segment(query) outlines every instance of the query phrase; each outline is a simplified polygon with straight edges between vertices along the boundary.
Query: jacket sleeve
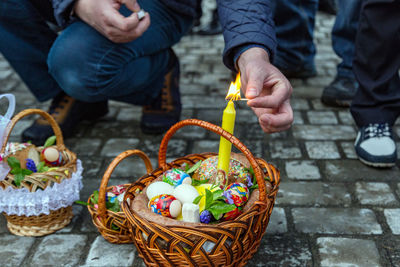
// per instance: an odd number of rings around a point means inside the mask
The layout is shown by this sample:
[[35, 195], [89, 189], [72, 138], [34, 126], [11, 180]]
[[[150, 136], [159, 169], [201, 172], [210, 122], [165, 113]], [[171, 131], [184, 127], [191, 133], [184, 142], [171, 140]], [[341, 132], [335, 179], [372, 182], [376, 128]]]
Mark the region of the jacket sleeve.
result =
[[53, 7], [54, 11], [54, 15], [58, 25], [64, 28], [66, 26], [67, 26], [71, 19], [71, 12], [74, 4], [76, 0], [51, 0], [52, 2]]
[[270, 4], [270, 0], [217, 0], [219, 17], [222, 26], [225, 43], [225, 48], [223, 54], [223, 62], [230, 69], [235, 70], [234, 62], [234, 58], [237, 58], [236, 53], [243, 52], [243, 47], [252, 47], [248, 45], [256, 44], [261, 47], [265, 47], [270, 56], [271, 62], [274, 56], [276, 48], [276, 40], [274, 26], [272, 18], [272, 12]]

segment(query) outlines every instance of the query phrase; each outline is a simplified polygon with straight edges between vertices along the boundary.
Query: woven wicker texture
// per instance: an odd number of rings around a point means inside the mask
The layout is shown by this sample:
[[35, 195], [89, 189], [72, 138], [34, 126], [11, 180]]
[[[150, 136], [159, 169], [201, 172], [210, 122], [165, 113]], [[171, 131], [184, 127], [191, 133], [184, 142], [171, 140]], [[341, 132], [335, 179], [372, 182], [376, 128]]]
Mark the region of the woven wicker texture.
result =
[[[162, 140], [159, 151], [159, 163], [160, 167], [149, 174], [144, 176], [129, 187], [122, 204], [123, 211], [131, 224], [131, 234], [140, 256], [147, 266], [244, 266], [257, 250], [270, 218], [280, 181], [279, 171], [272, 165], [261, 159], [256, 159], [248, 149], [235, 137], [218, 126], [200, 120], [190, 119], [182, 121], [171, 127]], [[223, 136], [239, 149], [246, 157], [254, 170], [259, 188], [259, 199], [246, 211], [234, 220], [209, 225], [179, 226], [164, 225], [144, 219], [137, 211], [131, 210], [130, 206], [138, 191], [142, 190], [165, 171], [171, 168], [180, 167], [184, 163], [193, 164], [199, 161], [215, 155], [215, 153], [194, 154], [179, 158], [168, 164], [166, 162], [166, 153], [168, 142], [177, 130], [188, 125], [199, 126]], [[266, 190], [264, 178], [268, 176], [272, 186], [271, 190]]]
[[64, 227], [69, 224], [73, 216], [72, 209], [71, 205], [70, 207], [63, 208], [53, 211], [48, 215], [43, 214], [38, 216], [24, 216], [10, 215], [4, 214], [7, 220], [7, 226], [10, 232], [16, 235], [23, 236], [41, 236], [45, 235], [50, 234]]
[[[125, 243], [134, 243], [129, 233], [129, 226], [125, 215], [122, 211], [118, 212], [114, 212], [106, 209], [106, 200], [105, 198], [106, 192], [112, 192], [112, 187], [107, 187], [111, 175], [120, 162], [126, 158], [135, 155], [140, 157], [145, 163], [147, 173], [151, 173], [153, 170], [150, 159], [148, 158], [146, 154], [139, 150], [128, 150], [118, 155], [110, 164], [104, 174], [101, 183], [99, 191], [98, 209], [96, 209], [90, 205], [91, 203], [90, 199], [91, 199], [93, 195], [90, 196], [88, 200], [88, 209], [94, 224], [98, 229], [102, 236], [108, 241], [112, 243], [122, 244]], [[128, 188], [131, 184], [124, 184], [123, 187]], [[120, 229], [115, 230], [115, 226]]]
[[[0, 181], [0, 186], [4, 189], [11, 187], [16, 188], [26, 188], [31, 192], [35, 192], [38, 190], [43, 190], [49, 186], [51, 186], [55, 183], [61, 183], [64, 179], [68, 179], [76, 171], [77, 163], [77, 159], [76, 154], [68, 150], [65, 146], [61, 130], [54, 118], [46, 112], [39, 109], [26, 109], [15, 115], [8, 126], [6, 138], [1, 149], [0, 154], [4, 153], [11, 132], [17, 122], [28, 115], [37, 114], [41, 116], [49, 122], [53, 130], [56, 137], [56, 144], [57, 150], [61, 152], [65, 164], [59, 167], [55, 170], [49, 171], [42, 173], [34, 173], [30, 175], [26, 175], [20, 187], [16, 187], [13, 183], [14, 179], [14, 175], [9, 173], [3, 181]], [[43, 214], [38, 216], [25, 216], [9, 215], [5, 214], [8, 222], [7, 224], [11, 232], [18, 235], [37, 236], [49, 234], [60, 229], [69, 223], [72, 218], [72, 210], [70, 206], [59, 210], [53, 211], [48, 215]], [[43, 150], [43, 147], [36, 148], [39, 152]]]

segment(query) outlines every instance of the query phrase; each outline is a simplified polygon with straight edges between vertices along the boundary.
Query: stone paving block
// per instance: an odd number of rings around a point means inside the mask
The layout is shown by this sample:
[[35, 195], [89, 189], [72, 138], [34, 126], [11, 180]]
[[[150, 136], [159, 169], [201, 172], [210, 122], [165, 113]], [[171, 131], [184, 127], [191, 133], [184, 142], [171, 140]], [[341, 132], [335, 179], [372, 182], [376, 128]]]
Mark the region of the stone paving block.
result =
[[374, 242], [370, 240], [356, 239], [345, 238], [327, 237], [322, 237], [317, 239], [317, 243], [321, 260], [320, 265], [325, 266], [382, 266], [380, 263], [380, 258], [378, 250]]
[[87, 236], [83, 235], [74, 234], [62, 235], [55, 234], [44, 237], [41, 243], [37, 246], [36, 251], [32, 258], [30, 262], [33, 266], [55, 266], [60, 265], [60, 263], [64, 266], [76, 266], [78, 263], [80, 258], [83, 253], [83, 250], [86, 245]]
[[307, 266], [313, 266], [312, 259], [312, 255], [309, 249], [309, 245], [307, 240], [293, 235], [287, 237], [285, 236], [270, 236], [269, 237], [267, 233], [263, 238], [259, 250], [247, 264], [247, 266]]
[[206, 137], [207, 131], [206, 129], [200, 127], [192, 126], [189, 126], [182, 128], [177, 131], [174, 136], [177, 138], [183, 138], [191, 140], [198, 139], [203, 139]]
[[384, 214], [386, 218], [386, 220], [393, 234], [400, 235], [400, 209], [385, 209], [384, 212]]
[[[180, 157], [185, 156], [185, 152], [187, 147], [187, 142], [184, 140], [178, 140], [173, 138], [168, 142], [167, 153], [167, 157]], [[162, 141], [158, 141], [156, 142], [146, 139], [144, 141], [137, 149], [141, 150], [145, 153], [150, 157], [158, 157], [159, 148]]]
[[[10, 135], [10, 136], [15, 137], [16, 137], [18, 142], [20, 142], [20, 140], [22, 132], [32, 124], [32, 121], [30, 120], [20, 120], [15, 126], [12, 131]], [[3, 114], [5, 113], [0, 113]]]
[[377, 221], [373, 211], [369, 209], [343, 208], [295, 208], [291, 210], [296, 230], [305, 233], [339, 234], [360, 234], [371, 235], [382, 234], [382, 230], [381, 227]]
[[8, 233], [7, 225], [7, 221], [3, 214], [1, 214], [0, 217], [0, 234], [4, 233]]
[[134, 149], [138, 146], [139, 142], [139, 139], [135, 138], [114, 138], [110, 139], [106, 142], [101, 150], [101, 151], [100, 155], [110, 157], [115, 157], [121, 153], [122, 152], [129, 149]]
[[384, 183], [370, 182], [356, 182], [356, 196], [360, 203], [364, 205], [381, 205], [390, 206], [398, 204], [398, 202], [388, 184]]
[[307, 99], [297, 98], [296, 98], [291, 101], [291, 105], [293, 110], [307, 110], [309, 109], [309, 105]]
[[[116, 178], [125, 177], [132, 181], [136, 180], [142, 176], [147, 173], [147, 171], [144, 162], [140, 157], [136, 155], [133, 155], [128, 158], [125, 158], [114, 170], [111, 176], [110, 180], [114, 180]], [[154, 158], [150, 158], [153, 167], [154, 169], [157, 165], [157, 160]], [[105, 167], [104, 172], [111, 162], [111, 158], [110, 160]], [[101, 179], [103, 175], [101, 175], [100, 179]]]
[[[98, 154], [100, 150], [100, 146], [102, 142], [100, 139], [94, 138], [81, 138], [77, 139], [73, 138], [75, 139], [68, 139], [67, 141], [73, 145], [69, 147], [70, 150], [77, 154], [78, 158], [82, 156], [92, 156]], [[66, 141], [66, 143], [67, 147], [68, 145]]]
[[1, 266], [19, 266], [27, 255], [31, 246], [33, 245], [35, 239], [32, 237], [23, 237], [12, 235], [4, 235], [0, 236], [0, 240], [1, 250], [0, 249]]
[[296, 158], [301, 158], [302, 154], [298, 143], [294, 141], [276, 141], [272, 143], [270, 143], [270, 154], [272, 158], [281, 158], [285, 159]]
[[92, 244], [90, 249], [85, 263], [83, 266], [121, 266], [119, 267], [128, 266], [132, 266], [133, 260], [134, 262], [136, 247], [132, 244], [112, 244], [106, 241], [102, 236], [98, 236]]
[[269, 223], [267, 227], [266, 233], [267, 236], [276, 234], [280, 234], [288, 232], [287, 227], [287, 222], [286, 218], [285, 211], [283, 208], [275, 207], [274, 208], [271, 215]]
[[308, 141], [306, 142], [305, 143], [306, 149], [308, 154], [311, 159], [339, 159], [340, 155], [334, 142], [324, 141]]
[[338, 113], [339, 119], [342, 125], [343, 124], [350, 125], [354, 125], [354, 120], [349, 111], [339, 111]]
[[218, 153], [219, 147], [219, 141], [214, 141], [203, 140], [199, 141], [195, 141], [193, 145], [193, 151], [194, 153], [213, 152]]
[[340, 125], [333, 126], [331, 125], [293, 125], [292, 128], [294, 137], [297, 139], [314, 140], [354, 140], [356, 136], [356, 132], [352, 126]]
[[127, 122], [130, 121], [139, 121], [141, 116], [142, 108], [138, 106], [133, 106], [131, 107], [125, 108], [121, 108], [118, 113], [117, 118], [116, 116], [117, 121]]
[[377, 243], [378, 246], [383, 248], [383, 257], [388, 258], [390, 262], [390, 263], [386, 265], [391, 266], [400, 266], [400, 237], [398, 234], [397, 236], [392, 236], [388, 238], [386, 235], [385, 238], [379, 239]]
[[278, 193], [278, 197], [275, 202], [279, 205], [295, 205], [320, 206], [320, 205], [347, 206], [351, 204], [351, 195], [348, 189], [348, 186], [344, 184], [331, 184], [319, 182], [281, 182]]
[[293, 111], [293, 118], [294, 116], [293, 124], [304, 124], [304, 120], [302, 116], [302, 113], [299, 111]]
[[338, 121], [333, 111], [307, 111], [307, 115], [308, 119], [311, 124], [338, 124]]
[[92, 158], [83, 157], [79, 157], [79, 158], [82, 162], [82, 166], [84, 170], [83, 173], [83, 178], [92, 177], [99, 175], [99, 172], [101, 168], [102, 164], [102, 160], [100, 160], [96, 158], [90, 157]]
[[323, 171], [328, 179], [333, 181], [353, 181], [362, 179], [363, 180], [368, 180], [389, 181], [398, 179], [399, 175], [399, 170], [396, 166], [390, 169], [378, 169], [369, 167], [365, 165], [358, 160], [333, 160], [331, 161], [327, 161], [323, 164], [325, 165]]
[[82, 205], [74, 204], [72, 207], [73, 215], [74, 215], [70, 223], [65, 227], [60, 230], [57, 231], [57, 233], [69, 233], [72, 231], [80, 217], [81, 217], [81, 213], [84, 207]]
[[354, 145], [354, 143], [352, 142], [341, 142], [340, 144], [344, 153], [346, 156], [346, 158], [352, 159], [356, 159], [358, 158], [355, 152]]
[[289, 161], [285, 162], [285, 167], [287, 175], [290, 178], [300, 180], [298, 179], [311, 180], [317, 180], [321, 178], [321, 175], [319, 169], [316, 165], [314, 161]]

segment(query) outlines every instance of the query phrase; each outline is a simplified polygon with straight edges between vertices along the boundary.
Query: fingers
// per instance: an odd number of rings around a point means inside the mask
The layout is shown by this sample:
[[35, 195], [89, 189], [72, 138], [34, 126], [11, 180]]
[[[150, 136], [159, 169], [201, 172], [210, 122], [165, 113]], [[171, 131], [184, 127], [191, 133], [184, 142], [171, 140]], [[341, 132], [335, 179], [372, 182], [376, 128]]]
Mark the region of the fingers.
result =
[[270, 109], [253, 109], [259, 119], [259, 123], [264, 132], [270, 133], [274, 132], [283, 131], [289, 129], [293, 121], [293, 112], [290, 105], [289, 101], [287, 99], [282, 105], [277, 112], [274, 112]]
[[252, 99], [258, 97], [261, 92], [263, 88], [263, 84], [265, 79], [265, 73], [264, 73], [259, 70], [255, 70], [250, 72], [249, 72], [246, 86], [246, 90], [245, 94], [246, 98]]
[[147, 30], [150, 25], [150, 17], [147, 12], [145, 16], [142, 20], [139, 20], [137, 14], [135, 13], [128, 17], [123, 16], [116, 10], [112, 11], [108, 11], [105, 15], [106, 15], [105, 24], [106, 22], [105, 34], [107, 38], [114, 42], [118, 43], [122, 43], [129, 42], [139, 37]]
[[138, 12], [140, 9], [140, 7], [136, 0], [119, 0], [120, 3], [125, 5], [128, 9], [134, 12]]
[[[288, 81], [285, 79], [283, 80], [276, 80], [275, 83], [270, 86], [264, 85], [265, 89], [265, 94], [262, 94], [256, 98], [248, 101], [247, 103], [250, 107], [257, 108], [277, 108], [281, 106], [283, 102], [290, 98], [293, 89]], [[273, 92], [270, 94], [267, 93], [268, 91]]]

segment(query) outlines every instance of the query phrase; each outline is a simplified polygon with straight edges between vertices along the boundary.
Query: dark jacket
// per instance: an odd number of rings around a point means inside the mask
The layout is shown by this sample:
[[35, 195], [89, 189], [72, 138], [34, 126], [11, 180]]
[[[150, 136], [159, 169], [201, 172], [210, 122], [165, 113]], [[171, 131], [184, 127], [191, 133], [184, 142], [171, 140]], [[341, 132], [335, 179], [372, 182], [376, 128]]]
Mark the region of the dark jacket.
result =
[[[225, 65], [231, 69], [234, 69], [234, 59], [250, 45], [257, 45], [263, 47], [268, 51], [271, 61], [274, 55], [276, 47], [276, 41], [270, 4], [270, 0], [217, 0], [220, 21], [223, 28], [223, 32], [225, 43], [225, 48], [223, 54], [223, 61]], [[200, 0], [160, 0], [171, 9], [182, 15], [194, 18], [200, 14]], [[69, 23], [72, 6], [75, 0], [52, 0], [56, 20], [60, 26], [64, 27]]]

